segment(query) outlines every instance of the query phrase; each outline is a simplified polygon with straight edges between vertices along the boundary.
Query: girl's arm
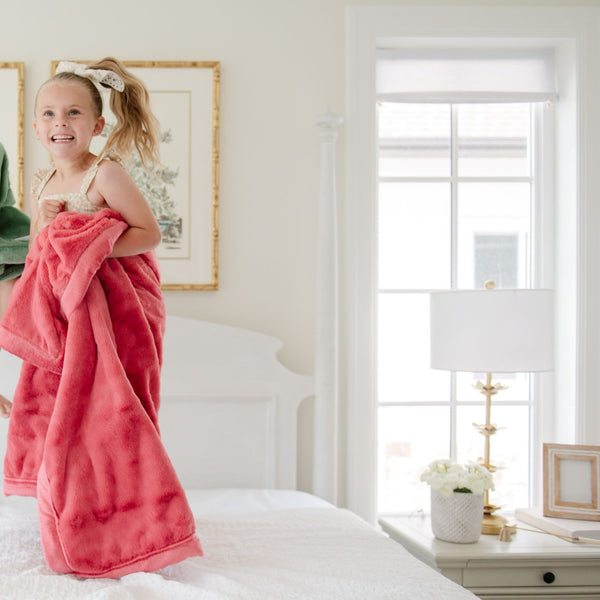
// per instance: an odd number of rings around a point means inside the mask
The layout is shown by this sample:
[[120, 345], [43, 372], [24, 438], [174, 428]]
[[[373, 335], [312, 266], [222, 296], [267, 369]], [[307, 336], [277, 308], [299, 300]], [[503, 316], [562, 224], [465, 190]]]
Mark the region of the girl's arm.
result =
[[122, 215], [129, 227], [116, 242], [110, 257], [119, 257], [140, 254], [156, 248], [161, 240], [161, 232], [157, 221], [148, 203], [133, 180], [125, 170], [116, 162], [107, 160], [101, 163], [94, 181], [94, 186], [109, 207]]
[[7, 399], [4, 396], [0, 395], [0, 417], [7, 418], [10, 416], [10, 412], [12, 407], [12, 403]]

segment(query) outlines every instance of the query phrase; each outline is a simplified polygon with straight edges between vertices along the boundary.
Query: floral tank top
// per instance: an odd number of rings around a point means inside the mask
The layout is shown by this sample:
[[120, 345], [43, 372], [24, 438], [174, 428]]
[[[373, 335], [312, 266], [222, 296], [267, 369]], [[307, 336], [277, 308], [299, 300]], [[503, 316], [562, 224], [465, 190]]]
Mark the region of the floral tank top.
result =
[[47, 167], [42, 168], [35, 172], [32, 181], [32, 194], [39, 207], [40, 202], [45, 199], [58, 199], [64, 201], [64, 211], [69, 211], [87, 214], [92, 214], [107, 207], [107, 204], [97, 205], [92, 203], [89, 199], [87, 193], [100, 164], [104, 160], [114, 160], [121, 162], [120, 158], [115, 152], [109, 152], [102, 155], [93, 163], [84, 176], [80, 189], [76, 192], [67, 192], [56, 194], [41, 196], [43, 190], [50, 179], [56, 170], [54, 163], [50, 163]]

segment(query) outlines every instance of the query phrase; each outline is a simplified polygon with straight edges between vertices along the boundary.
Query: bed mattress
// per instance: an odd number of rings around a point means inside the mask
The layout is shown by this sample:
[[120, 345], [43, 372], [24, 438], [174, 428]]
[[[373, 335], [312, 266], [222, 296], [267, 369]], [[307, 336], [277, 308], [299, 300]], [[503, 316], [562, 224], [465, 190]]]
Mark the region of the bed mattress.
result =
[[339, 509], [309, 494], [278, 490], [188, 490], [187, 494], [195, 515], [198, 533], [206, 556], [190, 559], [152, 573], [136, 573], [117, 579], [83, 579], [75, 576], [55, 574], [46, 567], [43, 557], [34, 500], [9, 498], [0, 501], [0, 600], [70, 599], [137, 600], [211, 600], [326, 599], [411, 600], [428, 599], [460, 600], [475, 598], [472, 594], [418, 561], [400, 546], [347, 510]]

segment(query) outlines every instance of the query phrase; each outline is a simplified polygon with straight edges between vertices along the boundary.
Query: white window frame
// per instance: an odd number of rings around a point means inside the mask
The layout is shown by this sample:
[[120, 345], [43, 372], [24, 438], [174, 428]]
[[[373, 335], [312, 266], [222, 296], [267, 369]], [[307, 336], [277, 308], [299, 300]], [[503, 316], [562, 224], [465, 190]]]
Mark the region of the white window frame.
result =
[[[600, 195], [600, 180], [595, 173], [600, 157], [600, 123], [596, 115], [600, 100], [600, 78], [593, 61], [600, 52], [597, 31], [600, 21], [600, 10], [595, 7], [500, 7], [446, 6], [441, 20], [438, 7], [351, 7], [347, 9], [347, 96], [346, 127], [347, 131], [345, 237], [345, 293], [342, 299], [345, 306], [347, 428], [346, 505], [372, 523], [376, 516], [377, 407], [376, 380], [376, 243], [377, 225], [375, 212], [377, 189], [375, 90], [375, 50], [380, 40], [401, 39], [444, 43], [477, 41], [493, 45], [542, 43], [555, 47], [560, 97], [556, 110], [555, 145], [559, 152], [555, 172], [541, 174], [541, 181], [551, 181], [557, 191], [553, 214], [536, 214], [542, 221], [542, 231], [552, 231], [552, 219], [556, 220], [555, 240], [549, 241], [543, 233], [535, 243], [553, 245], [550, 264], [542, 265], [538, 281], [541, 286], [554, 279], [556, 295], [556, 336], [561, 342], [556, 351], [556, 369], [542, 386], [552, 385], [556, 392], [556, 401], [535, 424], [540, 441], [600, 444], [600, 410], [594, 378], [596, 367], [587, 370], [586, 366], [600, 364], [600, 321], [596, 307], [600, 305], [600, 273], [596, 272], [599, 254], [596, 230], [600, 224], [600, 209], [594, 199]], [[561, 414], [561, 419], [552, 419], [551, 414]]]

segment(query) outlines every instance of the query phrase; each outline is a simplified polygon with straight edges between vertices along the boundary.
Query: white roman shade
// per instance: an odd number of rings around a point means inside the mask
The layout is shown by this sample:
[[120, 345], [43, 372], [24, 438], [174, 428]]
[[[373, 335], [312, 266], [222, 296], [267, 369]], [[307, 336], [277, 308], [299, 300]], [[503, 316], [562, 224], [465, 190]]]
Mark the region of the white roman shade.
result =
[[396, 102], [531, 102], [556, 101], [558, 97], [554, 61], [554, 50], [547, 48], [494, 49], [488, 48], [416, 48], [409, 47], [401, 49], [377, 49], [376, 92], [379, 101]]

